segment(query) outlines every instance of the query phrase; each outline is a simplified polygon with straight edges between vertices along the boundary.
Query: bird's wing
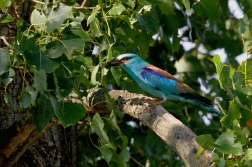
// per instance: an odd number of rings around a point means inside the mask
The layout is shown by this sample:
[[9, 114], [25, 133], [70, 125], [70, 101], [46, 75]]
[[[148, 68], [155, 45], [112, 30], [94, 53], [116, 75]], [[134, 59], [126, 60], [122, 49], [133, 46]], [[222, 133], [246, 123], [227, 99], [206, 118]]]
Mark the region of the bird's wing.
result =
[[184, 98], [185, 99], [194, 99], [203, 103], [207, 105], [211, 105], [211, 101], [208, 99], [198, 94], [191, 88], [167, 72], [154, 66], [150, 65], [148, 65], [148, 66], [142, 69], [141, 72], [142, 77], [144, 78], [147, 83], [156, 89], [160, 90], [164, 92], [169, 95], [170, 94], [176, 95]]

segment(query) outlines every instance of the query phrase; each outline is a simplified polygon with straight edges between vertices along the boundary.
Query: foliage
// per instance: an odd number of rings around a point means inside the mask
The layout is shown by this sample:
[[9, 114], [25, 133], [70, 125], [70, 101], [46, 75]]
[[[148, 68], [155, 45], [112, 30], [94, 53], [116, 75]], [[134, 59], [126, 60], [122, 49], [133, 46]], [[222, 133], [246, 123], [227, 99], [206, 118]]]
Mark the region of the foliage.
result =
[[[205, 149], [213, 151], [212, 161], [222, 166], [252, 166], [251, 132], [252, 108], [252, 59], [247, 58], [251, 50], [251, 2], [243, 0], [237, 1], [242, 7], [245, 17], [239, 21], [228, 11], [228, 0], [215, 1], [202, 0], [198, 2], [183, 0], [166, 1], [144, 0], [134, 1], [136, 0], [110, 1], [106, 0], [90, 1], [84, 7], [74, 0], [54, 1], [46, 1], [35, 5], [29, 21], [20, 20], [5, 11], [11, 6], [17, 7], [14, 1], [5, 0], [0, 2], [0, 7], [5, 14], [0, 19], [0, 23], [15, 23], [17, 27], [16, 36], [11, 46], [0, 49], [0, 69], [1, 81], [5, 84], [7, 89], [15, 76], [17, 70], [21, 73], [24, 81], [22, 86], [23, 90], [19, 95], [19, 106], [14, 105], [6, 90], [4, 98], [6, 103], [17, 110], [23, 111], [29, 109], [38, 131], [42, 131], [55, 114], [64, 127], [76, 124], [78, 120], [83, 120], [84, 124], [79, 125], [79, 150], [77, 162], [79, 166], [99, 166], [105, 162], [110, 166], [135, 166], [130, 156], [142, 164], [153, 166], [180, 166], [184, 163], [173, 153], [165, 148], [162, 143], [155, 134], [140, 123], [123, 115], [110, 97], [106, 95], [106, 101], [111, 112], [110, 116], [102, 116], [97, 113], [93, 116], [87, 114], [83, 106], [78, 104], [62, 101], [73, 91], [81, 97], [86, 95], [86, 89], [96, 87], [106, 87], [110, 84], [131, 92], [144, 93], [126, 74], [119, 69], [105, 69], [103, 64], [120, 54], [127, 52], [136, 53], [149, 62], [173, 74], [177, 73], [179, 78], [197, 91], [201, 90], [198, 80], [202, 80], [202, 85], [210, 91], [202, 94], [211, 99], [219, 97], [218, 103], [220, 108], [226, 115], [220, 119], [204, 111], [198, 112], [199, 108], [187, 104], [167, 102], [164, 106], [198, 135], [197, 142]], [[220, 55], [211, 56], [211, 51], [223, 47], [228, 56], [225, 64], [221, 63]], [[240, 65], [236, 62], [236, 57], [246, 51], [247, 57]], [[193, 44], [191, 49], [185, 51], [181, 44], [187, 42]], [[211, 121], [206, 125], [203, 120]], [[216, 71], [219, 79], [215, 76]], [[203, 45], [204, 50], [200, 49]]]

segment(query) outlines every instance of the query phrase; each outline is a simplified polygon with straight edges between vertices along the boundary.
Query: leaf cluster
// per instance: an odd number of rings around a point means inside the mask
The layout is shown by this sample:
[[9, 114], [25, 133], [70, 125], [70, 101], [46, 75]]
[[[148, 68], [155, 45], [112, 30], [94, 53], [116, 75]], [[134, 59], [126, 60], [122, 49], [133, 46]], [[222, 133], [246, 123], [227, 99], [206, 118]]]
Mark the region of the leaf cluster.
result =
[[[79, 131], [79, 145], [77, 161], [79, 166], [100, 166], [106, 164], [110, 166], [135, 166], [135, 161], [148, 166], [181, 166], [185, 163], [176, 155], [165, 147], [154, 132], [146, 128], [139, 122], [124, 116], [115, 106], [115, 102], [107, 95], [106, 102], [111, 112], [109, 116], [100, 116], [97, 112], [94, 116], [88, 115], [82, 104], [72, 103], [67, 100], [72, 92], [76, 93], [80, 99], [85, 95], [88, 88], [113, 86], [122, 89], [137, 93], [144, 93], [129, 76], [118, 68], [105, 69], [104, 64], [113, 58], [123, 53], [129, 52], [137, 54], [150, 63], [170, 72], [197, 91], [200, 91], [200, 85], [208, 89], [208, 93], [201, 93], [211, 99], [219, 97], [218, 104], [225, 116], [221, 119], [201, 111], [197, 107], [179, 103], [167, 102], [164, 106], [198, 135], [197, 141], [203, 149], [198, 150], [198, 154], [205, 149], [213, 151], [213, 162], [222, 166], [251, 166], [252, 155], [251, 146], [252, 92], [252, 62], [249, 58], [251, 51], [251, 13], [252, 3], [245, 0], [238, 0], [245, 15], [241, 20], [236, 19], [228, 10], [228, 0], [215, 1], [203, 0], [197, 2], [188, 0], [157, 1], [153, 0], [121, 0], [123, 1], [109, 0], [88, 1], [83, 7], [82, 2], [71, 0], [59, 1], [55, 0], [36, 3], [28, 21], [20, 18], [7, 10], [11, 7], [17, 10], [18, 6], [13, 0], [2, 0], [0, 4], [0, 8], [4, 13], [0, 19], [1, 24], [15, 23], [17, 28], [16, 35], [11, 45], [0, 49], [0, 80], [5, 86], [5, 102], [17, 111], [22, 112], [29, 110], [37, 130], [41, 132], [55, 115], [64, 127], [76, 124], [80, 119], [85, 123], [78, 125]], [[18, 73], [22, 76], [22, 90], [18, 96], [19, 104], [14, 104], [7, 90]], [[212, 51], [220, 48], [224, 49], [227, 55], [226, 64], [221, 61], [222, 55], [212, 57]], [[247, 55], [246, 59], [240, 64], [236, 61], [237, 56], [245, 51]], [[182, 47], [188, 42], [192, 48]]]

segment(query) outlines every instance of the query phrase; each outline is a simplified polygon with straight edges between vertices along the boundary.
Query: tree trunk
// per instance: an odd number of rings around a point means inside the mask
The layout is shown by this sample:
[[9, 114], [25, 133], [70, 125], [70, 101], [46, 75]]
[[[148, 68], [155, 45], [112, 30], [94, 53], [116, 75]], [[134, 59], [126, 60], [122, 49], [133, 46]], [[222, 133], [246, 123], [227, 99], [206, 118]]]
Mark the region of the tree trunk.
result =
[[[61, 166], [75, 166], [76, 146], [75, 137], [76, 131], [76, 127], [72, 126], [65, 129], [62, 126], [55, 123], [49, 123], [42, 133], [38, 133], [32, 121], [31, 115], [28, 110], [24, 111], [19, 111], [18, 106], [19, 102], [18, 98], [22, 90], [23, 81], [19, 70], [15, 69], [15, 76], [10, 84], [6, 85], [0, 80], [0, 103], [1, 101], [0, 111], [0, 166], [54, 166], [52, 167]], [[8, 7], [8, 12], [17, 19], [23, 19], [29, 22], [30, 11], [33, 11], [31, 1], [17, 0], [16, 3], [19, 7], [15, 11], [13, 6]], [[0, 40], [0, 48], [4, 47], [10, 43], [14, 39], [17, 28], [14, 21], [12, 23], [0, 25], [0, 36], [2, 40]], [[8, 97], [5, 95], [8, 94], [15, 108], [6, 105], [4, 97]]]

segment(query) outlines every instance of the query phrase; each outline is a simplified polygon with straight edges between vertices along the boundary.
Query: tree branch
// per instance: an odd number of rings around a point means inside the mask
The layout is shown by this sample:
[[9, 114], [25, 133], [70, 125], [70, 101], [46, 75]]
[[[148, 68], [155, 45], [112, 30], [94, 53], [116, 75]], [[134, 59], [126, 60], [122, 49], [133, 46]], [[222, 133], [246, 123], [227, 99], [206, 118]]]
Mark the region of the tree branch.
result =
[[[150, 128], [160, 137], [167, 147], [168, 147], [183, 159], [187, 163], [191, 166], [195, 167], [208, 166], [216, 166], [212, 165], [211, 156], [212, 152], [204, 150], [200, 155], [200, 156], [196, 158], [195, 155], [198, 150], [199, 146], [195, 140], [197, 136], [187, 127], [168, 112], [160, 105], [156, 106], [150, 106], [149, 104], [153, 103], [152, 98], [137, 94], [130, 93], [126, 91], [118, 90], [96, 89], [89, 89], [88, 92], [88, 96], [83, 98], [83, 102], [88, 111], [96, 112], [96, 111], [100, 113], [102, 109], [105, 114], [109, 110], [107, 109], [105, 100], [104, 93], [108, 93], [113, 99], [115, 99], [120, 109], [127, 114], [139, 120], [146, 126]], [[75, 94], [71, 99], [77, 99]]]

